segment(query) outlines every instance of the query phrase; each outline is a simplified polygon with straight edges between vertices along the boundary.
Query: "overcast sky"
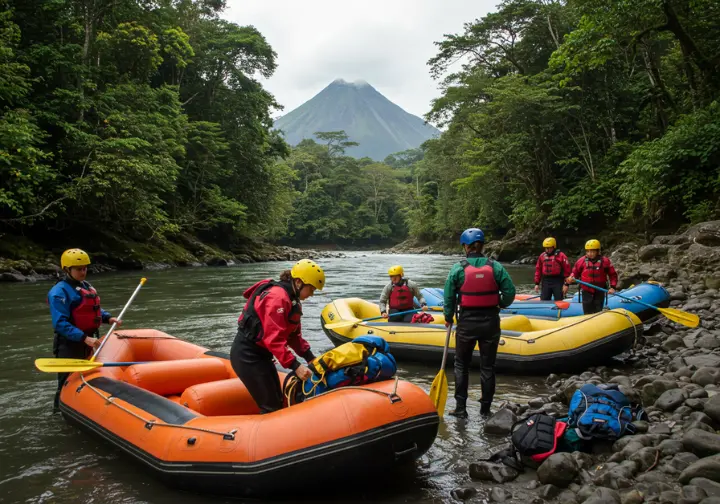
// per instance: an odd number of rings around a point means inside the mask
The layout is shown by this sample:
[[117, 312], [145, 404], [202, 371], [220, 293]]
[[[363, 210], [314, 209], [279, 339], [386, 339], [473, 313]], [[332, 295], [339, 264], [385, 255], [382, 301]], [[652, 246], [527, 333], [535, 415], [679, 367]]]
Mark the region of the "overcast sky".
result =
[[337, 77], [348, 81], [365, 80], [389, 99], [411, 113], [421, 117], [429, 110], [431, 100], [439, 95], [438, 83], [430, 77], [427, 60], [437, 53], [433, 42], [442, 40], [443, 34], [462, 32], [464, 23], [481, 17], [494, 8], [496, 0], [367, 0], [356, 2], [341, 0], [228, 0], [224, 17], [241, 25], [253, 25], [264, 35], [278, 55], [278, 67], [274, 75], [263, 84], [285, 108], [282, 112], [275, 112], [274, 116], [286, 114], [315, 95]]

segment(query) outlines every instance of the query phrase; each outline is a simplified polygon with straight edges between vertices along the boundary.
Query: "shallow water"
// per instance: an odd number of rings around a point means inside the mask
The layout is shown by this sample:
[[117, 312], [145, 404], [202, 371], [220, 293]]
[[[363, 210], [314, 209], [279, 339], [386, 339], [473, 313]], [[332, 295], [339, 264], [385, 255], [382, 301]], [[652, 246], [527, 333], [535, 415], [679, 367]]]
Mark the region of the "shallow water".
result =
[[[51, 282], [0, 285], [0, 502], [55, 503], [177, 503], [224, 502], [228, 500], [178, 492], [153, 479], [139, 464], [100, 441], [66, 425], [59, 415], [51, 415], [51, 405], [56, 383], [55, 375], [38, 372], [33, 365], [34, 358], [52, 356], [52, 330], [45, 298]], [[235, 333], [237, 317], [244, 303], [241, 291], [259, 279], [276, 275], [291, 264], [274, 262], [243, 265], [229, 268], [194, 268], [101, 274], [89, 278], [102, 297], [102, 306], [116, 316], [143, 275], [149, 280], [125, 315], [125, 328], [151, 327], [214, 350], [228, 351]], [[469, 421], [458, 421], [448, 416], [442, 423], [434, 446], [411, 469], [399, 472], [391, 487], [367, 492], [362, 484], [349, 495], [326, 496], [313, 492], [306, 497], [343, 502], [371, 500], [377, 502], [451, 502], [449, 491], [467, 481], [467, 465], [480, 452], [503, 439], [487, 438], [482, 432], [479, 405], [479, 373], [471, 373]], [[395, 255], [361, 252], [347, 254], [346, 258], [318, 259], [327, 276], [327, 288], [304, 303], [303, 333], [317, 355], [333, 347], [320, 328], [320, 311], [330, 300], [345, 297], [361, 297], [376, 302], [387, 279], [388, 266], [403, 263], [407, 277], [419, 282], [422, 287], [442, 287], [450, 267], [459, 258], [434, 255]], [[495, 402], [526, 400], [545, 390], [541, 377], [499, 376]], [[428, 390], [438, 369], [400, 362], [398, 375]], [[519, 291], [530, 291], [533, 269], [523, 266], [507, 266]], [[449, 367], [450, 392], [452, 396], [452, 375]], [[450, 396], [448, 410], [454, 406]]]

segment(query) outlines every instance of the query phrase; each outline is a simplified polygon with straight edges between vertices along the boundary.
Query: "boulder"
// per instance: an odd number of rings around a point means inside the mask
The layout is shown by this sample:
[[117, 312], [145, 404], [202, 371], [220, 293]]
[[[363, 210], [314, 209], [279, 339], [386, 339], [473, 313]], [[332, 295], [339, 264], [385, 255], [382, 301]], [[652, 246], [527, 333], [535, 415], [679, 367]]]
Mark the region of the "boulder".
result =
[[675, 389], [664, 391], [655, 403], [655, 407], [659, 408], [660, 410], [668, 412], [673, 411], [684, 403], [687, 398], [687, 392], [681, 389], [675, 388]]
[[596, 489], [587, 499], [583, 501], [583, 504], [621, 504], [621, 500], [620, 495], [616, 490], [601, 487]]
[[697, 504], [704, 499], [707, 495], [705, 491], [701, 488], [693, 485], [687, 485], [682, 488], [680, 494], [680, 498], [677, 504]]
[[578, 468], [577, 463], [570, 453], [554, 453], [543, 462], [537, 470], [537, 476], [539, 481], [544, 484], [552, 484], [562, 488], [566, 487], [574, 480], [578, 473]]
[[682, 484], [687, 484], [695, 478], [705, 478], [720, 483], [720, 455], [699, 459], [685, 468], [680, 475], [679, 479]]
[[663, 342], [662, 347], [666, 352], [670, 352], [679, 348], [683, 348], [686, 346], [684, 341], [682, 337], [676, 334], [672, 335]]
[[[720, 384], [720, 368], [714, 367], [701, 367], [695, 372], [691, 378], [692, 382], [703, 387], [707, 385], [713, 384], [715, 385]], [[687, 358], [689, 359], [693, 357]]]
[[644, 262], [648, 262], [653, 260], [658, 259], [666, 258], [670, 249], [669, 245], [661, 244], [652, 244], [641, 247], [637, 253], [639, 259]]
[[505, 435], [510, 433], [512, 427], [517, 420], [516, 416], [513, 412], [506, 408], [503, 408], [497, 412], [489, 419], [485, 422], [484, 429], [484, 433]]
[[703, 409], [706, 414], [714, 421], [720, 424], [720, 394], [715, 394], [707, 400], [704, 404]]
[[720, 435], [697, 428], [695, 428], [686, 432], [683, 437], [683, 444], [686, 450], [690, 451], [701, 457], [705, 457], [714, 455], [720, 453]]
[[472, 463], [469, 468], [469, 475], [473, 480], [490, 481], [497, 483], [502, 483], [513, 480], [519, 475], [518, 471], [502, 464], [495, 464], [487, 462]]
[[654, 404], [657, 399], [665, 392], [669, 390], [676, 389], [678, 384], [674, 381], [655, 379], [652, 383], [648, 383], [642, 386], [642, 390], [641, 395], [643, 404], [646, 406]]

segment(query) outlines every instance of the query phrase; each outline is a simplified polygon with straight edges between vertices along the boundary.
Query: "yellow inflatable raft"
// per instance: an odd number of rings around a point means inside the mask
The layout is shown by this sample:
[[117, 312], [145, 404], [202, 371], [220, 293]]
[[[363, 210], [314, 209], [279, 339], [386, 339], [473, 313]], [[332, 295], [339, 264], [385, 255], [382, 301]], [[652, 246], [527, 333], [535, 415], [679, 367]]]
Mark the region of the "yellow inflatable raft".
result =
[[[641, 321], [635, 314], [623, 309], [614, 309], [591, 315], [565, 318], [557, 320], [533, 319], [520, 315], [500, 318], [502, 331], [496, 366], [497, 370], [517, 374], [529, 374], [573, 371], [604, 363], [614, 356], [631, 349], [642, 332], [643, 326]], [[446, 335], [445, 320], [441, 312], [427, 312], [433, 315], [433, 323], [402, 323], [379, 320], [364, 322], [360, 320], [380, 315], [377, 305], [359, 298], [343, 298], [329, 304], [322, 310], [321, 323], [326, 334], [336, 346], [362, 335], [373, 334], [384, 338], [390, 345], [392, 354], [399, 360], [439, 363], [441, 359]], [[450, 341], [450, 355], [454, 354], [454, 332]], [[473, 364], [479, 364], [479, 352], [477, 348]]]

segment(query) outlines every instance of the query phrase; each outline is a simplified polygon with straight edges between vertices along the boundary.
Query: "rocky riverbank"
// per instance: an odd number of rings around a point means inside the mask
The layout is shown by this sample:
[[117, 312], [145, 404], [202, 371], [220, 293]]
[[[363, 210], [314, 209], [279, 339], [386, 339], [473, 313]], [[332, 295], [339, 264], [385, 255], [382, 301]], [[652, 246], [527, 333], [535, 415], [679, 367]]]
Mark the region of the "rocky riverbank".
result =
[[550, 375], [547, 379], [547, 393], [524, 404], [506, 403], [486, 423], [484, 431], [498, 442], [493, 451], [500, 449], [513, 423], [519, 418], [538, 412], [566, 416], [571, 395], [584, 384], [615, 383], [630, 400], [642, 404], [649, 416], [649, 422], [634, 422], [639, 433], [625, 436], [614, 443], [595, 443], [592, 452], [555, 453], [535, 470], [526, 468], [522, 474], [506, 465], [479, 460], [468, 465], [469, 484], [452, 492], [453, 499], [471, 502], [556, 502], [564, 504], [639, 504], [643, 503], [720, 504], [720, 331], [720, 221], [698, 224], [677, 235], [656, 237], [649, 245], [628, 244], [617, 247], [611, 256], [618, 267], [624, 286], [647, 280], [662, 281], [671, 294], [673, 307], [699, 314], [701, 327], [690, 329], [662, 318], [646, 326], [635, 350], [617, 360], [616, 365], [591, 368], [579, 375], [567, 376]]
[[[182, 236], [171, 242], [166, 240], [149, 243], [132, 242], [115, 239], [95, 240], [89, 245], [80, 244], [90, 255], [93, 262], [89, 269], [93, 273], [121, 270], [159, 270], [174, 267], [201, 267], [206, 266], [227, 267], [243, 263], [271, 261], [293, 261], [303, 258], [344, 257], [342, 252], [325, 250], [301, 249], [285, 246], [279, 246], [257, 241], [247, 241], [225, 250], [201, 242], [194, 237]], [[5, 241], [0, 249], [0, 282], [29, 282], [58, 279], [61, 273], [59, 259], [63, 249], [50, 250], [23, 237], [2, 237]]]

